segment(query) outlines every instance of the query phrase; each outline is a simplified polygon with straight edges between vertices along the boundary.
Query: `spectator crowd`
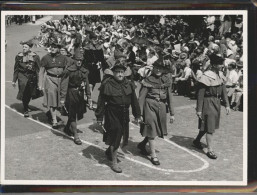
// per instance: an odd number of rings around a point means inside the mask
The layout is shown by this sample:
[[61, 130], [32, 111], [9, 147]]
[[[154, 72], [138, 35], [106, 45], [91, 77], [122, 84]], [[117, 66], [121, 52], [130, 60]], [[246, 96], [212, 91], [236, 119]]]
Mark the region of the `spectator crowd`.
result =
[[[210, 61], [209, 57], [212, 53], [224, 58], [223, 74], [227, 77], [226, 85], [227, 91], [231, 106], [235, 110], [242, 109], [243, 85], [243, 19], [241, 15], [193, 16], [142, 16], [138, 15], [126, 16], [114, 16], [110, 15], [106, 16], [95, 15], [89, 16], [79, 16], [65, 15], [62, 19], [49, 21], [43, 24], [39, 33], [34, 39], [38, 40], [35, 44], [39, 47], [45, 47], [50, 53], [50, 46], [52, 42], [58, 42], [61, 47], [61, 53], [69, 59], [82, 55], [83, 57], [83, 66], [89, 70], [89, 80], [92, 92], [95, 85], [112, 74], [110, 70], [117, 60], [128, 67], [126, 71], [126, 76], [131, 80], [140, 82], [143, 79], [151, 75], [154, 62], [159, 59], [170, 69], [170, 77], [173, 81], [172, 88], [174, 94], [185, 96], [191, 98], [195, 98], [197, 91], [198, 81], [204, 71], [209, 69]], [[103, 71], [104, 77], [100, 78], [100, 71]]]

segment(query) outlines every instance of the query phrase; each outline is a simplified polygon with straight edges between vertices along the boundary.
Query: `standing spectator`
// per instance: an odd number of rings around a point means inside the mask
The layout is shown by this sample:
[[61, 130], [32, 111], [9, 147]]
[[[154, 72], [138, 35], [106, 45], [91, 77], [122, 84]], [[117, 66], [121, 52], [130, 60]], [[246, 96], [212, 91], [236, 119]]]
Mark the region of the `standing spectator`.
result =
[[106, 64], [104, 58], [103, 50], [101, 46], [101, 45], [98, 44], [98, 40], [97, 36], [93, 33], [91, 33], [90, 36], [90, 42], [85, 46], [84, 57], [83, 66], [84, 64], [85, 68], [89, 70], [89, 81], [91, 93], [92, 93], [96, 84], [101, 82], [100, 71], [101, 67], [106, 66]]
[[236, 70], [236, 63], [233, 62], [229, 64], [228, 67], [227, 76], [226, 74], [227, 79], [226, 86], [227, 90], [227, 94], [230, 100], [231, 100], [231, 97], [234, 91], [238, 81], [238, 74]]

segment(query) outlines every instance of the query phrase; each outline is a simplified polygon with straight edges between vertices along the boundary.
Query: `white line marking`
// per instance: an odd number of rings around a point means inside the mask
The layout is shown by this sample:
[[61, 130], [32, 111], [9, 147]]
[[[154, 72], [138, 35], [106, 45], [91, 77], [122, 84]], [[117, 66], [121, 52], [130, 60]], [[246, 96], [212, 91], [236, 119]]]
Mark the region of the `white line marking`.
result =
[[[196, 155], [190, 151], [168, 140], [166, 140], [170, 142], [168, 142], [181, 149], [196, 157], [202, 161], [204, 162], [204, 164], [201, 168], [190, 170], [182, 170], [166, 169], [157, 167], [140, 161], [134, 159], [129, 157], [124, 154], [124, 158], [132, 162], [142, 165], [146, 167], [160, 171], [167, 172], [185, 173], [189, 173], [201, 171], [209, 167], [209, 163], [207, 161]], [[45, 124], [39, 121], [37, 121], [31, 118], [27, 118], [27, 119], [35, 122], [49, 129], [52, 129], [50, 130], [58, 133], [61, 134], [66, 137], [72, 138], [74, 137], [69, 136], [62, 132], [51, 128], [51, 126]], [[93, 146], [102, 150], [105, 151], [105, 148], [103, 148], [99, 146], [92, 143], [88, 142], [84, 140], [80, 140], [83, 141], [81, 142], [88, 145]], [[5, 107], [16, 113], [21, 116], [23, 116], [23, 115], [7, 105], [5, 105]], [[132, 123], [131, 124], [137, 127], [138, 129], [138, 126], [137, 126]], [[90, 124], [92, 124], [91, 122]]]
[[[197, 169], [192, 170], [188, 170], [184, 171], [182, 170], [172, 171], [168, 171], [171, 169], [166, 170], [169, 172], [196, 172], [201, 171], [209, 167], [209, 163], [204, 159], [197, 155], [191, 151], [171, 141], [165, 138], [160, 140], [164, 140], [164, 141], [173, 145], [176, 147], [178, 147], [180, 149], [185, 151], [195, 157], [202, 161], [204, 163], [202, 167]], [[131, 124], [135, 127], [139, 128], [139, 127], [131, 122], [129, 123]]]

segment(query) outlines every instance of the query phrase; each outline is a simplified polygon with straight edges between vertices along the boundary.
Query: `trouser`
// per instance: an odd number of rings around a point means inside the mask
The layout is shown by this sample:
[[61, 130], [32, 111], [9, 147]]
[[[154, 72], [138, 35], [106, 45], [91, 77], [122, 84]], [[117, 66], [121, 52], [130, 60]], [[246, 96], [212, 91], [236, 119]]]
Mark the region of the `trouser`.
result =
[[23, 94], [22, 103], [23, 101], [24, 112], [28, 111], [28, 106], [32, 96], [32, 91], [33, 85], [32, 87], [29, 81], [28, 81], [24, 91]]

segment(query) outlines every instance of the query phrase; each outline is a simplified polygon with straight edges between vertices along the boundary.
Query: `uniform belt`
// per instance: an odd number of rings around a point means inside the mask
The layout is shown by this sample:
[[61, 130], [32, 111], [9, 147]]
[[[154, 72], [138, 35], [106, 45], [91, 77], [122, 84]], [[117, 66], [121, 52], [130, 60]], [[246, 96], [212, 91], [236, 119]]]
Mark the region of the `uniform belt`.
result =
[[108, 104], [109, 106], [119, 108], [129, 108], [130, 105], [122, 104]]
[[216, 95], [214, 94], [205, 94], [204, 97], [212, 97], [221, 98], [221, 95], [217, 94]]
[[63, 74], [57, 75], [47, 72], [47, 75], [53, 77], [59, 78], [63, 76], [61, 75]]
[[153, 97], [147, 97], [145, 98], [156, 100], [157, 102], [161, 102], [166, 103], [166, 99], [162, 99]]
[[78, 90], [82, 90], [84, 88], [72, 86], [67, 87], [70, 89]]

